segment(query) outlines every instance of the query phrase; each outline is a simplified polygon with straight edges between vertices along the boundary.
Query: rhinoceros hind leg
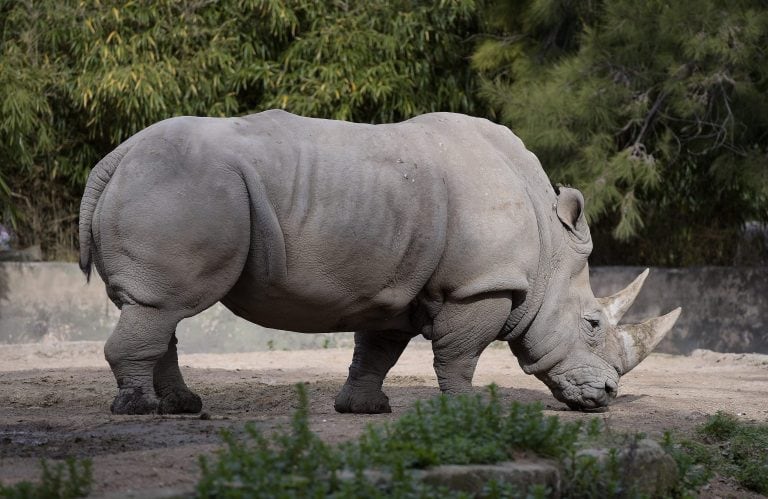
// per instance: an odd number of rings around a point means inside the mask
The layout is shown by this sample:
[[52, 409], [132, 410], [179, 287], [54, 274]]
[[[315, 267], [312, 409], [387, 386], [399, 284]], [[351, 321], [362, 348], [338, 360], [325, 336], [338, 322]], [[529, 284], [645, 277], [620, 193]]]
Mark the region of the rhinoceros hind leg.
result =
[[197, 394], [188, 389], [174, 389], [167, 393], [161, 398], [157, 411], [160, 414], [192, 414], [199, 413], [202, 408], [202, 400]]
[[183, 379], [178, 363], [177, 348], [177, 337], [173, 333], [166, 352], [157, 362], [154, 368], [154, 389], [157, 396], [160, 400], [157, 413], [164, 414], [199, 413], [202, 408], [202, 401], [200, 397], [189, 389]]
[[179, 318], [167, 312], [154, 308], [131, 304], [127, 304], [122, 307], [120, 318], [115, 329], [104, 346], [105, 356], [117, 381], [119, 391], [111, 406], [112, 414], [146, 414], [158, 412], [160, 401], [155, 393], [154, 382], [154, 370], [157, 363], [166, 353]]
[[337, 412], [344, 413], [390, 413], [391, 409], [388, 398], [382, 391], [383, 380], [388, 372], [397, 361], [413, 335], [409, 333], [398, 331], [379, 331], [375, 332], [355, 332], [355, 347], [348, 378], [335, 400], [334, 406]]
[[157, 412], [158, 404], [158, 400], [152, 392], [146, 392], [145, 387], [139, 386], [132, 387], [128, 387], [120, 388], [118, 394], [114, 399], [111, 405], [110, 409], [113, 414], [149, 414]]
[[432, 342], [434, 357], [434, 367], [441, 391], [451, 395], [472, 391], [472, 380], [480, 355], [498, 336], [511, 310], [511, 298], [501, 294], [491, 296], [484, 296], [474, 300], [464, 300], [458, 303], [447, 303], [435, 318], [433, 326], [434, 335]]

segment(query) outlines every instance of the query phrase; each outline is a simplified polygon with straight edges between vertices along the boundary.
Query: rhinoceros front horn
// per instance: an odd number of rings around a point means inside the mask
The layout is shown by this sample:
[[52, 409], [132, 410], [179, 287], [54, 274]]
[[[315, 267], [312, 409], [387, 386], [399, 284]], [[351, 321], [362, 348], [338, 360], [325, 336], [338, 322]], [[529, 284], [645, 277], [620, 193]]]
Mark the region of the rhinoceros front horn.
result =
[[640, 291], [649, 273], [649, 269], [645, 269], [629, 286], [615, 294], [604, 298], [598, 298], [597, 300], [603, 308], [604, 315], [610, 324], [616, 326], [626, 312], [632, 305]]
[[630, 324], [614, 327], [618, 358], [617, 366], [622, 376], [639, 364], [656, 346], [668, 331], [673, 327], [681, 312], [679, 307], [663, 316], [658, 317], [639, 324]]

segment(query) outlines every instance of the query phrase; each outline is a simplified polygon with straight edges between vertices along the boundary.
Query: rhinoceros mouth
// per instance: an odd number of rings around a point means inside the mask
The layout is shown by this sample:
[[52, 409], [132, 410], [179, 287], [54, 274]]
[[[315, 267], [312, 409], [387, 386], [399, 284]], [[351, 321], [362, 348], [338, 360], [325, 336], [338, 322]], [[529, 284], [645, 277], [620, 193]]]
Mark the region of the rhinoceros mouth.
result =
[[577, 411], [589, 413], [601, 413], [609, 411], [609, 407], [608, 406], [610, 402], [605, 405], [591, 407], [582, 405], [575, 403], [570, 403], [566, 402], [567, 407], [573, 411]]
[[595, 386], [595, 384], [591, 383], [581, 387], [581, 401], [578, 403], [567, 404], [569, 407], [584, 411], [597, 411], [606, 410], [608, 406], [616, 397], [616, 390], [607, 388], [611, 385], [616, 386], [609, 378], [602, 387]]
[[570, 409], [589, 412], [598, 412], [606, 409], [617, 396], [618, 388], [618, 373], [606, 364], [599, 367], [588, 368], [579, 366], [557, 373], [544, 373], [537, 375], [550, 389], [554, 397], [561, 402], [567, 405]]

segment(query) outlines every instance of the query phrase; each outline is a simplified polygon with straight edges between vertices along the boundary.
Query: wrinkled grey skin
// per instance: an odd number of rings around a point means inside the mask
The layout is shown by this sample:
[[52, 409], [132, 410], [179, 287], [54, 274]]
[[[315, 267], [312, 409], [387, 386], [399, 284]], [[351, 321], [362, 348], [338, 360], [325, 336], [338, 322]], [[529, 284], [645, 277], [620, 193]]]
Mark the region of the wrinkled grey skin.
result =
[[177, 362], [175, 328], [179, 320], [199, 313], [219, 301], [241, 317], [267, 327], [304, 332], [355, 331], [355, 351], [348, 378], [334, 405], [339, 412], [374, 413], [391, 411], [381, 383], [412, 337], [420, 334], [432, 342], [435, 368], [441, 390], [450, 394], [468, 391], [479, 355], [493, 340], [507, 340], [523, 368], [543, 380], [558, 399], [575, 408], [589, 409], [606, 405], [616, 392], [623, 354], [589, 286], [587, 260], [592, 247], [580, 193], [572, 189], [554, 190], [535, 156], [507, 129], [485, 120], [449, 113], [427, 114], [396, 125], [370, 125], [302, 118], [279, 110], [238, 118], [224, 119], [181, 117], [160, 122], [133, 136], [102, 160], [90, 174], [80, 210], [81, 268], [89, 274], [92, 261], [104, 280], [109, 297], [122, 310], [119, 321], [104, 350], [120, 389], [111, 407], [114, 413], [176, 413], [201, 411], [201, 399], [185, 385]]

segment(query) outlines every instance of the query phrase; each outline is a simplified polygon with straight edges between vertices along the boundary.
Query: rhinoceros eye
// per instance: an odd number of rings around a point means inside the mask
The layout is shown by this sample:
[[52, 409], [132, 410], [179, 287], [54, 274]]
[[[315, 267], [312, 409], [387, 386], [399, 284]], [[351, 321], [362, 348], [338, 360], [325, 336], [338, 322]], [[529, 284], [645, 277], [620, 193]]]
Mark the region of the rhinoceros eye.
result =
[[601, 328], [602, 323], [602, 319], [601, 314], [597, 311], [593, 312], [584, 314], [584, 319], [589, 333], [593, 334]]
[[604, 320], [601, 313], [597, 311], [593, 313], [586, 313], [583, 315], [582, 330], [587, 344], [594, 348], [599, 348], [604, 338], [606, 332], [604, 328], [603, 329]]

